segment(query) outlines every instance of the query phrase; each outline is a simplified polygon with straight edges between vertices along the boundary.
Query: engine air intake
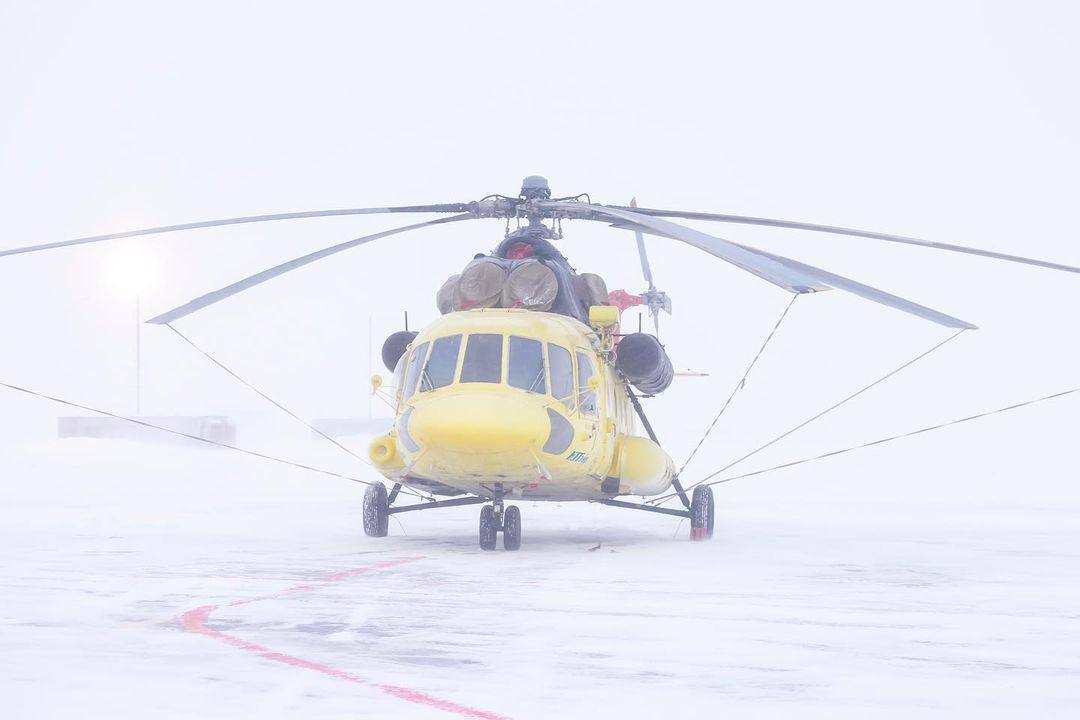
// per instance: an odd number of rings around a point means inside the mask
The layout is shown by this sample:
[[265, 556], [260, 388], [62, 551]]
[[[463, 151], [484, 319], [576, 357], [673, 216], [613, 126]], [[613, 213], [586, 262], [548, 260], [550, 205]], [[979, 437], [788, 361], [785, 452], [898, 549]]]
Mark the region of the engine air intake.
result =
[[669, 387], [674, 377], [673, 366], [664, 348], [655, 336], [643, 333], [633, 333], [623, 337], [617, 345], [617, 358], [616, 367], [639, 391], [650, 395], [660, 393]]

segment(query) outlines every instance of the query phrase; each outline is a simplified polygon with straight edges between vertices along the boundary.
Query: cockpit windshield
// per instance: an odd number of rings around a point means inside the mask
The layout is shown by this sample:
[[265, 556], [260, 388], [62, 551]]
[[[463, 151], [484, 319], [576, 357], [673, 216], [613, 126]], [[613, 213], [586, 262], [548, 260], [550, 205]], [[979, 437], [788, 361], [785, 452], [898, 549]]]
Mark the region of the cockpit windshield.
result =
[[460, 382], [465, 383], [473, 382], [496, 383], [501, 383], [503, 338], [502, 334], [474, 334], [469, 336], [465, 353], [461, 374]]
[[538, 340], [514, 336], [510, 336], [508, 340], [509, 365], [508, 382], [513, 387], [536, 393], [547, 394], [547, 387], [543, 348], [543, 343]]
[[[461, 333], [438, 338], [415, 347], [400, 360], [395, 372], [395, 378], [400, 388], [399, 400], [404, 403], [418, 393], [430, 392], [459, 383], [505, 383], [513, 388], [537, 395], [549, 396], [572, 412], [576, 407], [583, 415], [595, 416], [598, 411], [598, 399], [588, 380], [596, 374], [596, 368], [588, 352], [532, 338], [494, 333], [479, 333], [465, 336]], [[507, 355], [507, 369], [505, 381], [503, 375], [503, 354]]]
[[452, 384], [456, 370], [462, 335], [458, 334], [437, 339], [432, 343], [430, 355], [421, 378], [420, 387], [421, 392], [437, 389]]

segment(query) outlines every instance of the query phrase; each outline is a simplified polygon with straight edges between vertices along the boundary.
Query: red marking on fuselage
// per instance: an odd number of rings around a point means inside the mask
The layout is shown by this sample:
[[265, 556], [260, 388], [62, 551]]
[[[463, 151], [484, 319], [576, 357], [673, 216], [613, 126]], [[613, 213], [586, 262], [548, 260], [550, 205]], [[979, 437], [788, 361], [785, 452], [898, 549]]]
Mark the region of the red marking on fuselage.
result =
[[[208, 627], [206, 623], [219, 605], [203, 605], [184, 612], [177, 618], [185, 631], [201, 634], [263, 658], [296, 667], [321, 673], [336, 679], [372, 687], [399, 699], [466, 717], [477, 718], [481, 720], [508, 720], [505, 716], [463, 705], [405, 687], [373, 682], [361, 676], [320, 663], [279, 652]], [[277, 599], [295, 593], [312, 591], [359, 575], [390, 568], [424, 558], [415, 557], [381, 563], [372, 566], [352, 569], [331, 574], [318, 583], [294, 586], [269, 595], [230, 601], [225, 606], [237, 606], [267, 600]]]

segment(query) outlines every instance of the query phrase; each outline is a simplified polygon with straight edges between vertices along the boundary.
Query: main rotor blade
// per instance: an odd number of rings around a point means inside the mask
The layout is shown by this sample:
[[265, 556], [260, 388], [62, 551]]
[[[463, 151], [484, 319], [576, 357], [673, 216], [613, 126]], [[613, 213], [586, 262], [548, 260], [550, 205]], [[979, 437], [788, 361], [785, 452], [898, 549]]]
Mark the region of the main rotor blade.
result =
[[747, 248], [774, 259], [783, 264], [816, 274], [821, 277], [833, 287], [881, 304], [889, 306], [947, 327], [961, 329], [978, 329], [975, 325], [878, 289], [816, 267], [788, 258], [752, 248]]
[[586, 211], [585, 217], [606, 222], [621, 221], [639, 225], [646, 232], [680, 240], [729, 262], [792, 292], [804, 293], [836, 288], [952, 328], [976, 329], [975, 325], [872, 287], [801, 262], [722, 239], [658, 218], [607, 206], [600, 206], [574, 202], [554, 202], [550, 204], [572, 215], [583, 216], [582, 210]]
[[222, 288], [203, 295], [167, 312], [145, 321], [152, 324], [167, 324], [234, 295], [247, 289], [315, 261], [371, 241], [396, 234], [425, 227], [474, 218], [471, 213], [442, 218], [388, 230], [355, 239], [319, 250], [268, 269]]
[[645, 231], [679, 240], [709, 253], [773, 283], [791, 292], [802, 293], [829, 290], [831, 286], [800, 270], [783, 265], [752, 250], [721, 238], [664, 220], [614, 208], [573, 201], [549, 201], [541, 203], [541, 207], [565, 211], [572, 217], [589, 217], [607, 222], [622, 220], [639, 226]]
[[202, 228], [283, 220], [336, 216], [397, 213], [454, 213], [469, 212], [470, 204], [450, 204], [321, 210], [228, 218], [127, 231], [4, 250], [0, 250], [0, 256], [20, 254], [63, 247], [111, 240]]
[[910, 237], [841, 227], [791, 221], [736, 215], [617, 206], [605, 206], [613, 209], [628, 210], [655, 217], [673, 217], [685, 219], [713, 221], [728, 223], [793, 229], [866, 238], [906, 244], [968, 254], [1062, 271], [1080, 273], [1080, 268], [1058, 263], [952, 244], [928, 241]]

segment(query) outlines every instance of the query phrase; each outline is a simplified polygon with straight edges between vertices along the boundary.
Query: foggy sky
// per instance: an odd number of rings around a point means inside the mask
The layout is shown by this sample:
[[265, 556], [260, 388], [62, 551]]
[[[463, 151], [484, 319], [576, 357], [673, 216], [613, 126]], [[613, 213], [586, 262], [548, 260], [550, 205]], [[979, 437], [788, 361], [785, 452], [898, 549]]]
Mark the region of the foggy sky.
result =
[[[1077, 10], [1067, 2], [845, 3], [303, 3], [28, 3], [0, 2], [0, 248], [214, 217], [323, 208], [466, 201], [492, 193], [515, 194], [525, 174], [546, 174], [557, 196], [588, 192], [594, 201], [757, 215], [874, 229], [1080, 265], [1074, 209], [1080, 167]], [[746, 466], [750, 469], [1080, 385], [1075, 322], [1080, 276], [866, 240], [698, 223], [703, 230], [810, 262], [980, 325], [929, 360]], [[146, 318], [268, 266], [322, 247], [409, 221], [376, 216], [302, 221], [195, 231], [0, 259], [3, 338], [0, 379], [120, 412], [133, 412], [134, 290], [116, 283], [115, 266], [139, 252], [150, 269], [139, 292]], [[306, 416], [367, 414], [368, 318], [373, 319], [375, 352], [407, 308], [414, 325], [435, 317], [434, 293], [444, 279], [502, 238], [503, 224], [492, 219], [426, 230], [359, 248], [292, 273], [183, 320], [180, 327], [238, 371]], [[838, 292], [799, 298], [779, 335], [692, 468], [711, 470], [948, 336], [945, 329]], [[1071, 494], [1076, 398], [779, 475], [762, 492], [782, 492], [808, 482], [855, 493], [864, 484], [936, 494], [1054, 496]], [[654, 275], [676, 304], [661, 333], [677, 366], [711, 373], [708, 378], [685, 379], [647, 407], [678, 463], [693, 446], [787, 302], [784, 291], [722, 262], [668, 240], [648, 238]], [[143, 326], [145, 413], [264, 411], [266, 406], [160, 327]], [[567, 222], [561, 248], [578, 269], [602, 273], [611, 288], [644, 289], [630, 232]], [[0, 426], [23, 447], [52, 436], [59, 407], [0, 394]]]

